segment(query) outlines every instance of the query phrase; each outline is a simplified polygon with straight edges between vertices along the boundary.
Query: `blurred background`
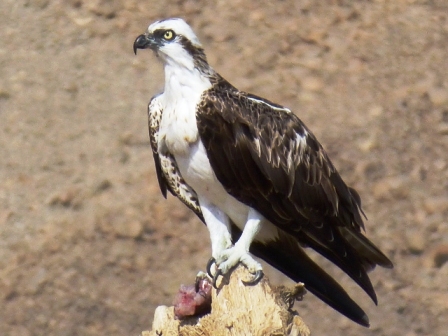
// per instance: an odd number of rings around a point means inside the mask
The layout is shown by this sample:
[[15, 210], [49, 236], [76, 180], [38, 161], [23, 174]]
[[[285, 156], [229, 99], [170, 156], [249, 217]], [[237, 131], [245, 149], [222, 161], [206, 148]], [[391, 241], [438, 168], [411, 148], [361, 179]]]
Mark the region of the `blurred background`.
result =
[[[133, 41], [156, 19], [181, 16], [193, 26], [205, 48], [210, 64], [235, 86], [291, 108], [310, 127], [324, 146], [346, 182], [360, 192], [367, 217], [367, 235], [395, 262], [395, 270], [376, 269], [371, 276], [379, 298], [378, 308], [341, 272], [324, 261], [324, 265], [340, 281], [367, 312], [371, 321], [370, 330], [357, 326], [309, 294], [296, 307], [315, 335], [447, 335], [448, 307], [448, 3], [442, 0], [360, 1], [282, 1], [228, 0], [224, 1], [48, 0], [1, 0], [0, 7], [0, 335], [137, 335], [151, 326], [154, 309], [160, 304], [170, 305], [181, 283], [191, 284], [198, 270], [203, 270], [211, 252], [207, 229], [175, 198], [163, 199], [157, 184], [148, 137], [146, 107], [151, 97], [163, 88], [162, 65], [150, 51], [132, 52]], [[285, 277], [269, 268], [267, 272], [273, 283], [289, 283]]]

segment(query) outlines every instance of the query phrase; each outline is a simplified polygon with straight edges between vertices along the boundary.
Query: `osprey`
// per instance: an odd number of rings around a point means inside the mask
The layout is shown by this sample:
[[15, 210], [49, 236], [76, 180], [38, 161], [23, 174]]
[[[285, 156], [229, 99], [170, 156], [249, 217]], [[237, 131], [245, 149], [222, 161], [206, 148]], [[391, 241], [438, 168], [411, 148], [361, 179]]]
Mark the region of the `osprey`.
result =
[[238, 263], [242, 263], [254, 276], [247, 284], [255, 284], [263, 275], [262, 268], [252, 255], [264, 260], [295, 281], [305, 283], [307, 289], [336, 310], [363, 326], [369, 326], [368, 316], [349, 296], [343, 288], [305, 253], [304, 248], [310, 247], [335, 264], [347, 274], [377, 303], [376, 295], [367, 273], [377, 265], [392, 268], [392, 262], [360, 231], [364, 228], [360, 198], [357, 192], [345, 184], [321, 145], [300, 119], [288, 109], [263, 98], [238, 90], [216, 72], [208, 63], [202, 45], [189, 25], [180, 18], [157, 21], [150, 25], [145, 33], [137, 37], [133, 46], [134, 50], [150, 48], [163, 61], [165, 74], [164, 91], [151, 99], [148, 107], [150, 140], [159, 184], [163, 196], [167, 197], [167, 191], [177, 197], [205, 223], [210, 233], [212, 253], [207, 269], [215, 265], [214, 284], [218, 276], [226, 274]]

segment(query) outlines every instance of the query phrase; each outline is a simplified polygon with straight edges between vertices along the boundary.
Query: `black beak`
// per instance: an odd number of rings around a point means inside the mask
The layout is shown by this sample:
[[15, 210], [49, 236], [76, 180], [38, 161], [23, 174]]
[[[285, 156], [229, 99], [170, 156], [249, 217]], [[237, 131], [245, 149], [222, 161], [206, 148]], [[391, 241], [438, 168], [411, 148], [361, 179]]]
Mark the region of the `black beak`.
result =
[[152, 44], [153, 44], [151, 39], [147, 36], [143, 34], [141, 35], [139, 35], [134, 42], [133, 47], [134, 53], [137, 54], [137, 49], [143, 49], [150, 48]]

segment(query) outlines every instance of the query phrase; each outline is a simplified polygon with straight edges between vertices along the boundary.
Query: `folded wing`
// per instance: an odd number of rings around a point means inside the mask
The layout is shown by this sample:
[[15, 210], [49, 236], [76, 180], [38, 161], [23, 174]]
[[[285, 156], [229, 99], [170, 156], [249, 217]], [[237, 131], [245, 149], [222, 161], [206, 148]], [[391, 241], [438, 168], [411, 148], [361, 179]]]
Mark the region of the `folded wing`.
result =
[[309, 246], [334, 263], [350, 276], [376, 303], [377, 299], [367, 273], [377, 265], [385, 267], [392, 267], [391, 261], [371, 242], [360, 231], [364, 228], [360, 199], [356, 191], [345, 184], [320, 144], [299, 118], [287, 109], [259, 97], [240, 92], [223, 80], [205, 93], [199, 107], [197, 116], [199, 133], [216, 176], [230, 194], [243, 203], [255, 209], [279, 228], [292, 236], [303, 246]]

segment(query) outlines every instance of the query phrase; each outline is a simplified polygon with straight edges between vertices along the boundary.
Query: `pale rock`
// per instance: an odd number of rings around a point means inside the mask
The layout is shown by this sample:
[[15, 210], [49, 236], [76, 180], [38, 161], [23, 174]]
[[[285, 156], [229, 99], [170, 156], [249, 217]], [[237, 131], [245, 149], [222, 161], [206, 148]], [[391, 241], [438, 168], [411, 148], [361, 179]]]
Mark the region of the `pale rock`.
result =
[[444, 135], [448, 135], [448, 124], [440, 124], [439, 126], [438, 124], [437, 130], [439, 134]]
[[31, 336], [32, 334], [26, 327], [22, 326], [14, 326], [12, 330], [11, 329], [8, 335], [11, 336]]
[[138, 238], [142, 235], [143, 231], [143, 226], [141, 222], [137, 220], [127, 220], [123, 217], [120, 221], [116, 222], [114, 226], [113, 225], [114, 233], [115, 233], [117, 237], [127, 238], [131, 238], [134, 239]]
[[119, 262], [122, 260], [133, 260], [133, 256], [135, 255], [135, 243], [130, 240], [126, 240], [120, 239], [122, 240], [115, 240], [113, 244], [111, 246], [109, 250], [109, 252], [107, 256], [107, 261], [110, 262], [114, 263]]
[[411, 253], [415, 254], [419, 254], [423, 252], [425, 248], [427, 243], [426, 238], [424, 232], [418, 231], [410, 232], [406, 231], [406, 238], [407, 246]]
[[69, 207], [74, 208], [80, 208], [82, 201], [82, 197], [81, 197], [79, 188], [74, 187], [70, 187], [64, 191], [56, 192], [46, 200], [46, 204], [50, 206], [61, 206], [69, 208]]
[[321, 78], [313, 76], [310, 76], [303, 78], [301, 81], [302, 88], [305, 90], [314, 92], [318, 92], [322, 90], [324, 86], [324, 83]]
[[1, 99], [5, 99], [5, 100], [10, 98], [11, 96], [10, 92], [4, 88], [0, 87], [0, 101]]
[[322, 62], [323, 64], [321, 57], [317, 54], [313, 52], [309, 52], [299, 59], [298, 64], [308, 69], [313, 70], [319, 70], [322, 66]]
[[383, 115], [384, 111], [384, 108], [380, 105], [374, 105], [369, 108], [368, 113], [371, 117], [377, 118]]
[[425, 256], [423, 263], [426, 268], [440, 268], [445, 265], [448, 261], [448, 244], [440, 244], [436, 246], [435, 246], [428, 251]]
[[260, 21], [264, 21], [266, 17], [265, 13], [263, 11], [259, 10], [254, 10], [249, 13], [249, 20], [250, 20], [252, 24], [258, 24]]
[[106, 179], [102, 179], [101, 181], [97, 182], [93, 189], [93, 194], [99, 194], [103, 192], [112, 187], [112, 184], [110, 180]]
[[381, 200], [403, 199], [408, 197], [410, 191], [409, 188], [409, 181], [405, 177], [399, 176], [393, 177], [388, 177], [381, 180], [376, 183], [373, 187], [372, 191], [375, 198]]
[[110, 211], [106, 209], [100, 209], [96, 217], [96, 225], [101, 231], [112, 234], [118, 237], [125, 238], [130, 238], [135, 239], [139, 238], [143, 234], [144, 226], [142, 222], [138, 219], [138, 215], [136, 214], [134, 209], [130, 208], [126, 208], [120, 210]]
[[425, 210], [428, 214], [441, 213], [442, 213], [448, 210], [448, 197], [447, 197], [439, 196], [441, 197], [436, 197], [428, 198], [423, 201], [423, 206]]
[[443, 244], [436, 247], [433, 252], [433, 258], [434, 266], [438, 268], [440, 268], [448, 262], [448, 245], [444, 244]]
[[72, 17], [73, 22], [78, 26], [80, 27], [84, 27], [88, 25], [92, 22], [93, 18], [91, 17]]
[[437, 106], [442, 106], [448, 103], [448, 90], [447, 88], [435, 87], [437, 88], [433, 88], [428, 91], [429, 97], [433, 105]]
[[106, 18], [112, 18], [116, 16], [118, 12], [122, 9], [122, 5], [121, 1], [95, 0], [91, 0], [86, 2], [85, 1], [85, 5], [88, 10], [93, 13], [99, 16], [102, 16]]
[[[439, 171], [443, 171], [446, 168], [447, 164], [446, 160], [442, 158], [441, 158], [434, 160], [433, 163], [434, 168]], [[447, 126], [447, 132], [448, 130], [448, 124]]]
[[358, 148], [362, 151], [366, 153], [369, 152], [378, 146], [378, 141], [377, 143], [376, 135], [372, 133], [367, 139], [361, 140], [358, 143]]
[[43, 287], [47, 280], [48, 273], [46, 269], [41, 267], [35, 273], [30, 275], [27, 279], [28, 280], [25, 286], [24, 290], [25, 294], [31, 295], [35, 295], [39, 293]]

